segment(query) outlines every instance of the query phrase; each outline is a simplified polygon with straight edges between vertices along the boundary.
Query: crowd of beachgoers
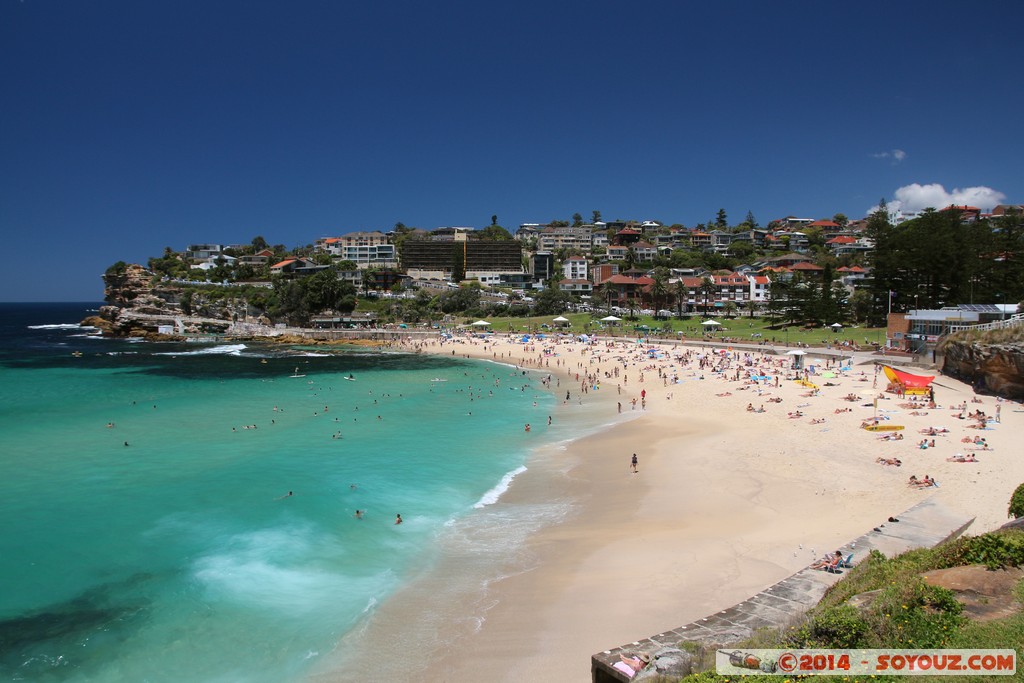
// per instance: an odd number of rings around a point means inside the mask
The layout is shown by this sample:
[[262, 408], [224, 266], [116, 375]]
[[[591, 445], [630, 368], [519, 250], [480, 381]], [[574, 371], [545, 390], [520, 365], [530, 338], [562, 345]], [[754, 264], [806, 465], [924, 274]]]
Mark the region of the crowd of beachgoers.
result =
[[[459, 647], [437, 654], [424, 675], [430, 679], [466, 680], [491, 674], [504, 663], [520, 677], [547, 679], [560, 672], [571, 681], [593, 652], [678, 626], [734, 604], [841, 549], [849, 555], [849, 541], [886, 524], [927, 497], [974, 521], [973, 532], [989, 531], [1006, 521], [1006, 507], [1013, 489], [1024, 480], [1024, 462], [1006, 456], [1024, 426], [1020, 404], [975, 394], [970, 386], [940, 375], [920, 395], [892, 382], [881, 367], [892, 359], [843, 349], [793, 349], [689, 340], [685, 343], [629, 338], [473, 333], [394, 341], [395, 349], [500, 362], [526, 371], [558, 398], [553, 418], [561, 424], [594, 409], [608, 417], [600, 432], [553, 447], [542, 445], [544, 430], [522, 428], [522, 439], [538, 441], [538, 450], [497, 505], [546, 505], [553, 485], [575, 496], [575, 512], [555, 527], [536, 532], [528, 543], [534, 567], [489, 586], [486, 619], [464, 635]], [[906, 372], [931, 376], [935, 371], [904, 366]]]

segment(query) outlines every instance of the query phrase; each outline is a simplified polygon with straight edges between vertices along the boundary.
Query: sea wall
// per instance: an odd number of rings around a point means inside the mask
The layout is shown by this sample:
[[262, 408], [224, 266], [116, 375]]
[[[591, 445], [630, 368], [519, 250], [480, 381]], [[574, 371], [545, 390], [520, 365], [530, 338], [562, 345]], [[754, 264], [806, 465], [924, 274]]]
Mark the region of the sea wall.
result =
[[1024, 343], [1016, 342], [1001, 344], [982, 344], [971, 342], [951, 341], [945, 346], [942, 373], [973, 385], [978, 390], [1013, 399], [1024, 399]]

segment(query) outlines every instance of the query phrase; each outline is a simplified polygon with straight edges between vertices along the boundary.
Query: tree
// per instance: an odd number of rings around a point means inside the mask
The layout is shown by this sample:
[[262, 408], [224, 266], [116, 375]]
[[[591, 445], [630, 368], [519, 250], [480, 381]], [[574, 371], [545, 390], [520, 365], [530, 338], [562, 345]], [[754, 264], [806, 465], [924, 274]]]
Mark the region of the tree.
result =
[[602, 216], [600, 210], [593, 210], [592, 213], [592, 224], [596, 224], [600, 222]]
[[556, 315], [560, 314], [566, 310], [570, 298], [568, 293], [562, 291], [556, 287], [548, 287], [536, 296], [533, 311], [535, 315]]
[[703, 298], [703, 304], [702, 317], [708, 317], [709, 299], [717, 294], [718, 289], [712, 277], [704, 277], [700, 286], [699, 291]]
[[607, 313], [611, 314], [612, 302], [616, 295], [616, 289], [608, 280], [595, 288], [595, 293], [599, 299], [603, 299], [605, 301], [607, 308]]
[[253, 249], [253, 253], [257, 253], [266, 249], [269, 248], [269, 245], [265, 239], [261, 236], [257, 236], [252, 239], [251, 244]]
[[668, 270], [664, 268], [656, 268], [653, 277], [653, 282], [651, 289], [652, 304], [656, 313], [662, 308], [661, 304], [663, 303], [669, 292], [668, 287]]
[[856, 289], [850, 297], [849, 302], [851, 307], [852, 317], [855, 322], [860, 323], [866, 321], [871, 313], [871, 309], [872, 297], [870, 292], [864, 289]]
[[724, 229], [728, 227], [728, 224], [726, 212], [724, 208], [720, 208], [717, 213], [714, 222], [715, 227], [719, 229]]
[[757, 229], [759, 226], [752, 212], [748, 210], [746, 217], [744, 221], [741, 225], [749, 229]]
[[355, 307], [355, 289], [350, 283], [340, 280], [337, 271], [332, 267], [305, 278], [299, 281], [305, 297], [305, 307], [310, 313], [315, 314], [328, 310], [341, 311], [352, 311]]
[[492, 215], [491, 220], [491, 224], [492, 226], [496, 226], [497, 224], [497, 215]]
[[687, 299], [688, 290], [682, 277], [678, 277], [673, 288], [673, 292], [675, 296], [677, 309], [677, 314], [681, 319], [683, 312], [683, 307]]
[[849, 221], [846, 215], [842, 213], [836, 213], [832, 219], [836, 224], [843, 228], [845, 228]]
[[572, 219], [572, 225], [575, 227], [581, 226], [583, 223], [583, 218], [581, 214], [577, 212], [573, 214]]
[[479, 306], [480, 298], [480, 289], [478, 285], [470, 284], [444, 293], [440, 295], [439, 300], [440, 309], [445, 313], [451, 313], [471, 310]]
[[493, 224], [479, 231], [479, 235], [481, 240], [502, 241], [509, 241], [513, 239], [512, 235], [506, 229], [501, 226], [496, 224]]
[[635, 265], [637, 261], [636, 253], [632, 245], [627, 250], [624, 259], [624, 269], [628, 270], [632, 269]]
[[465, 243], [459, 242], [453, 244], [452, 251], [452, 273], [451, 277], [453, 282], [457, 283], [465, 279], [465, 255], [464, 251]]

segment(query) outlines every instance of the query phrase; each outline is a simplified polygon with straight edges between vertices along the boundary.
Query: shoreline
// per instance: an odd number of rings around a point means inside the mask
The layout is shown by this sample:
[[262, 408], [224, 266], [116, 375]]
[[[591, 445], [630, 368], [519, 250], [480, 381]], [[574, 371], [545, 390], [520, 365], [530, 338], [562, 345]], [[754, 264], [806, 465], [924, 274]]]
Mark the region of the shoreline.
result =
[[[904, 442], [886, 442], [858, 426], [871, 412], [870, 401], [885, 385], [871, 389], [872, 365], [854, 366], [809, 397], [807, 388], [783, 379], [777, 388], [734, 378], [735, 361], [724, 375], [696, 362], [722, 363], [717, 350], [683, 345], [646, 355], [643, 345], [603, 342], [590, 348], [553, 339], [524, 346], [507, 338], [416, 345], [419, 352], [449, 353], [486, 360], [532, 361], [522, 367], [572, 377], [576, 369], [596, 371], [604, 388], [588, 394], [588, 402], [616, 419], [617, 384], [621, 384], [624, 413], [643, 390], [649, 405], [636, 416], [575, 440], [556, 453], [532, 453], [526, 467], [492, 508], [542, 503], [549, 491], [571, 489], [574, 510], [562, 520], [531, 532], [523, 545], [531, 566], [509, 573], [482, 590], [486, 605], [455, 605], [457, 615], [470, 615], [483, 608], [483, 621], [432, 624], [443, 632], [414, 674], [419, 680], [588, 680], [591, 654], [679, 626], [740, 602], [930, 495], [978, 519], [969, 532], [982, 533], [1000, 524], [1012, 489], [1024, 479], [1024, 467], [1006, 457], [1024, 422], [1011, 402], [1002, 402], [1002, 423], [983, 433], [994, 451], [976, 453], [981, 463], [950, 463], [946, 458], [969, 447], [958, 439], [970, 431], [947, 407], [912, 416], [895, 397], [879, 400], [879, 408], [906, 425]], [[935, 383], [940, 405], [963, 404], [995, 411], [992, 397], [974, 404], [971, 388], [941, 375]], [[398, 606], [385, 603], [370, 620], [411, 623], [430, 618], [431, 607], [412, 600]], [[915, 451], [917, 430], [945, 424], [951, 431], [932, 449]], [[932, 474], [943, 486], [925, 492], [905, 486], [908, 475]], [[740, 350], [762, 368], [788, 364], [790, 358]], [[311, 679], [319, 681], [344, 680], [342, 672], [331, 672], [330, 659]], [[899, 455], [902, 468], [879, 465], [874, 459]], [[639, 473], [629, 472], [629, 456], [639, 452]], [[763, 403], [766, 413], [748, 413], [743, 405]], [[616, 366], [633, 384], [606, 375]], [[800, 406], [804, 416], [791, 420], [786, 414]], [[858, 402], [843, 401], [846, 393], [857, 393]], [[689, 356], [685, 365], [671, 356]], [[669, 372], [681, 381], [669, 383]]]

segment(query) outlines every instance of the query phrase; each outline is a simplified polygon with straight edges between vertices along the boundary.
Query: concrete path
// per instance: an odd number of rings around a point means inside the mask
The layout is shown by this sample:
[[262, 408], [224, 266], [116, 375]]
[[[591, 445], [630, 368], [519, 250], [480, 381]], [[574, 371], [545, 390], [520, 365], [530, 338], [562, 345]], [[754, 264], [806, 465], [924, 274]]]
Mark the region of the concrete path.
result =
[[[666, 646], [676, 647], [682, 640], [727, 646], [748, 638], [758, 629], [775, 627], [794, 621], [819, 602], [828, 588], [843, 577], [807, 567], [739, 604], [695, 622], [662, 633], [593, 655], [592, 660], [592, 679], [594, 683], [630, 680], [612, 666], [622, 654], [639, 651], [655, 651]], [[854, 565], [874, 548], [889, 557], [920, 547], [931, 547], [962, 534], [974, 520], [951, 512], [931, 499], [926, 499], [897, 517], [899, 523], [887, 523], [845, 545], [854, 551]]]

